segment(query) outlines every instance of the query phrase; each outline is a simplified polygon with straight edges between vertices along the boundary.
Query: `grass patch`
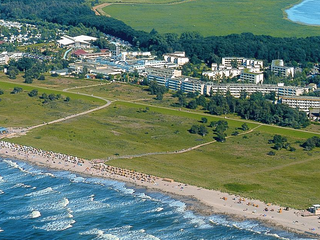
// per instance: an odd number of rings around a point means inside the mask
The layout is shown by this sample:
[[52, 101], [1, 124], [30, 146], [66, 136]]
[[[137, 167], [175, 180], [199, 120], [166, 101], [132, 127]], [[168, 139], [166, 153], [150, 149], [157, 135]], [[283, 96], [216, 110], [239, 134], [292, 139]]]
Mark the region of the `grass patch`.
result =
[[[24, 127], [38, 124], [65, 117], [72, 114], [82, 112], [95, 107], [102, 105], [104, 101], [90, 97], [69, 93], [41, 88], [33, 86], [6, 82], [0, 82], [0, 89], [4, 90], [4, 94], [0, 96], [1, 99], [0, 104], [0, 126], [11, 127]], [[40, 95], [43, 93], [52, 94], [61, 94], [63, 98], [69, 96], [72, 100], [69, 102], [64, 102], [63, 99], [57, 100], [43, 104], [43, 100], [38, 97], [29, 97], [27, 93], [34, 89], [38, 89]], [[23, 92], [15, 94], [10, 94], [14, 87], [19, 87], [23, 88]]]
[[228, 190], [234, 192], [242, 193], [247, 192], [251, 192], [255, 190], [258, 190], [261, 186], [258, 184], [248, 184], [232, 183], [227, 183], [229, 184], [224, 184], [224, 187]]
[[298, 37], [315, 36], [319, 34], [320, 27], [297, 24], [285, 19], [284, 9], [295, 3], [291, 0], [259, 0], [255, 1], [249, 0], [208, 0], [186, 1], [181, 4], [168, 4], [166, 0], [161, 4], [143, 4], [147, 2], [135, 0], [127, 4], [113, 4], [108, 6], [103, 9], [107, 14], [124, 22], [137, 30], [143, 30], [149, 32], [154, 28], [161, 33], [180, 33], [188, 31], [196, 31], [205, 36], [218, 35], [225, 35], [237, 33], [250, 32], [259, 35], [269, 35], [279, 37], [285, 37], [294, 36]]

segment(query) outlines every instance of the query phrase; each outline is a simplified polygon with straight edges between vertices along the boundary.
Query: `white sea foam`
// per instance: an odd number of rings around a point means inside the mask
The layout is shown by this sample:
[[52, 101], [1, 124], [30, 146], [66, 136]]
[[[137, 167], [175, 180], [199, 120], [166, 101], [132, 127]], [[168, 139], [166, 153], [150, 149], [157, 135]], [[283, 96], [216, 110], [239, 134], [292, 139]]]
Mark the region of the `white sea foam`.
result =
[[5, 193], [4, 192], [4, 190], [3, 192], [0, 188], [0, 195]]
[[29, 218], [37, 218], [41, 216], [41, 215], [40, 211], [35, 210], [33, 211], [32, 212], [29, 216], [31, 217]]
[[3, 231], [0, 227], [0, 232], [3, 232], [4, 230]]
[[38, 190], [38, 191], [26, 194], [24, 195], [27, 196], [34, 197], [41, 196], [52, 193], [53, 192], [55, 191], [50, 187], [47, 187], [47, 188], [40, 190]]
[[42, 229], [48, 231], [62, 231], [72, 227], [72, 223], [73, 225], [76, 221], [72, 219], [70, 219], [65, 220], [59, 220], [51, 222], [50, 222], [46, 224], [41, 227], [37, 227], [40, 229]]
[[69, 202], [68, 198], [63, 198], [62, 202], [61, 200], [61, 204], [64, 208], [65, 207], [69, 204]]

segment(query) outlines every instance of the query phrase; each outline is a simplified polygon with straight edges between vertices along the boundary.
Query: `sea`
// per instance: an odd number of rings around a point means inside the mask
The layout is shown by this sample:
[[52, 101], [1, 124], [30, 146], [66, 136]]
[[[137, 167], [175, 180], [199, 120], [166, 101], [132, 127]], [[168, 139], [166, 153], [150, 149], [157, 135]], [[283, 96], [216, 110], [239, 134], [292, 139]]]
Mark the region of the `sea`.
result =
[[319, 25], [320, 27], [320, 0], [303, 0], [302, 2], [296, 5], [291, 8], [286, 10], [288, 17], [291, 21], [309, 25]]
[[123, 182], [100, 178], [83, 176], [66, 171], [61, 171], [43, 168], [21, 161], [0, 157], [0, 239], [42, 239], [46, 240], [61, 239], [76, 239], [143, 240], [156, 240], [160, 239], [167, 240], [190, 240], [213, 239], [217, 240], [240, 239], [264, 240], [283, 239], [308, 239], [283, 230], [276, 229], [254, 220], [237, 221], [228, 216], [215, 214], [214, 215], [204, 216], [190, 210], [188, 203], [165, 194], [127, 185]]

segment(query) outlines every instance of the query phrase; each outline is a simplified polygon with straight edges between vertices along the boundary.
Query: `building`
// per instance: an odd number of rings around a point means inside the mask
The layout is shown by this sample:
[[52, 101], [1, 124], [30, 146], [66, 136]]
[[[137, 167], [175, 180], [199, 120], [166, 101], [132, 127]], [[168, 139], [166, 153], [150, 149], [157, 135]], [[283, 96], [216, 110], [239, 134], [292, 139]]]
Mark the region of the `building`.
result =
[[291, 96], [297, 96], [302, 94], [307, 91], [307, 88], [296, 87], [292, 86], [283, 86], [283, 84], [251, 84], [235, 83], [217, 84], [210, 82], [205, 84], [204, 89], [204, 95], [209, 95], [217, 93], [224, 94], [225, 94], [229, 91], [232, 96], [236, 97], [240, 97], [240, 92], [244, 91], [249, 95], [255, 92], [260, 92], [263, 94], [268, 94], [272, 92], [273, 92], [277, 93], [275, 94], [281, 96], [287, 94]]
[[63, 39], [57, 40], [57, 41], [60, 47], [64, 47], [83, 48], [90, 48], [91, 46], [91, 42], [95, 41], [98, 39], [90, 36], [82, 35], [74, 37], [70, 37], [70, 36], [65, 35], [61, 38]]
[[284, 66], [284, 61], [281, 59], [275, 59], [277, 60], [272, 60], [271, 68], [271, 72], [272, 72], [277, 75], [284, 77], [289, 77], [290, 75], [293, 79], [294, 75], [294, 67], [290, 67]]
[[173, 53], [167, 53], [163, 55], [164, 59], [166, 62], [178, 64], [180, 66], [185, 64], [189, 62], [189, 58], [185, 56], [185, 52], [179, 52], [177, 51]]
[[203, 76], [207, 76], [209, 79], [214, 80], [220, 81], [221, 79], [239, 77], [241, 81], [251, 83], [257, 83], [255, 84], [263, 83], [263, 76], [262, 72], [263, 66], [263, 60], [248, 59], [241, 57], [224, 57], [221, 64], [219, 65], [216, 63], [212, 63], [211, 67], [211, 71], [207, 71], [202, 73]]
[[[250, 84], [246, 83], [226, 83], [222, 84], [211, 82], [207, 82], [199, 81], [199, 79], [193, 79], [186, 76], [181, 76], [181, 71], [171, 68], [147, 68], [148, 81], [157, 81], [158, 84], [166, 87], [171, 90], [180, 90], [185, 93], [192, 92], [197, 92], [202, 95], [209, 95], [217, 93], [225, 94], [229, 91], [232, 96], [236, 97], [240, 97], [241, 92], [244, 91], [249, 95], [255, 92], [260, 92], [263, 94], [268, 94], [272, 92], [275, 92], [277, 96], [298, 96], [309, 91], [309, 89], [307, 88], [291, 86], [286, 86], [282, 83], [276, 84], [259, 84], [258, 82], [263, 80], [263, 78], [259, 78], [256, 82]], [[250, 76], [255, 76], [261, 77], [262, 73], [255, 73]]]
[[240, 80], [241, 82], [257, 84], [262, 84], [264, 79], [263, 73], [260, 73], [252, 72], [247, 69], [243, 70], [242, 71], [240, 76]]
[[286, 104], [291, 107], [294, 108], [298, 108], [298, 109], [309, 113], [310, 109], [315, 109], [320, 108], [320, 99], [319, 97], [303, 96], [282, 96], [281, 99], [281, 103]]

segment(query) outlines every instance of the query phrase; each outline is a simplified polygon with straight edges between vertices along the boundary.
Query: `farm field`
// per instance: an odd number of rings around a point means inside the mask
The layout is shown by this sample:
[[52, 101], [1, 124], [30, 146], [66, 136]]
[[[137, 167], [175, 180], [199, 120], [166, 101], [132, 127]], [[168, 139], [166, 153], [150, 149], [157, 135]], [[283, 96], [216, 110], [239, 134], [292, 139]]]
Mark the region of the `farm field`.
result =
[[[298, 0], [260, 0], [256, 1], [246, 0], [209, 0], [187, 1], [177, 4], [171, 4], [166, 1], [162, 4], [158, 4], [160, 1], [155, 4], [151, 4], [152, 1], [144, 1], [134, 0], [129, 2], [125, 1], [115, 3], [103, 8], [104, 12], [109, 15], [124, 22], [135, 29], [150, 32], [153, 28], [162, 33], [179, 33], [190, 31], [194, 31], [198, 32], [204, 36], [209, 36], [213, 35], [217, 36], [238, 33], [249, 32], [259, 35], [269, 35], [279, 37], [302, 37], [319, 35], [320, 31], [320, 27], [302, 25], [286, 20], [284, 10], [292, 5], [296, 4]], [[107, 1], [112, 3], [114, 1]]]

